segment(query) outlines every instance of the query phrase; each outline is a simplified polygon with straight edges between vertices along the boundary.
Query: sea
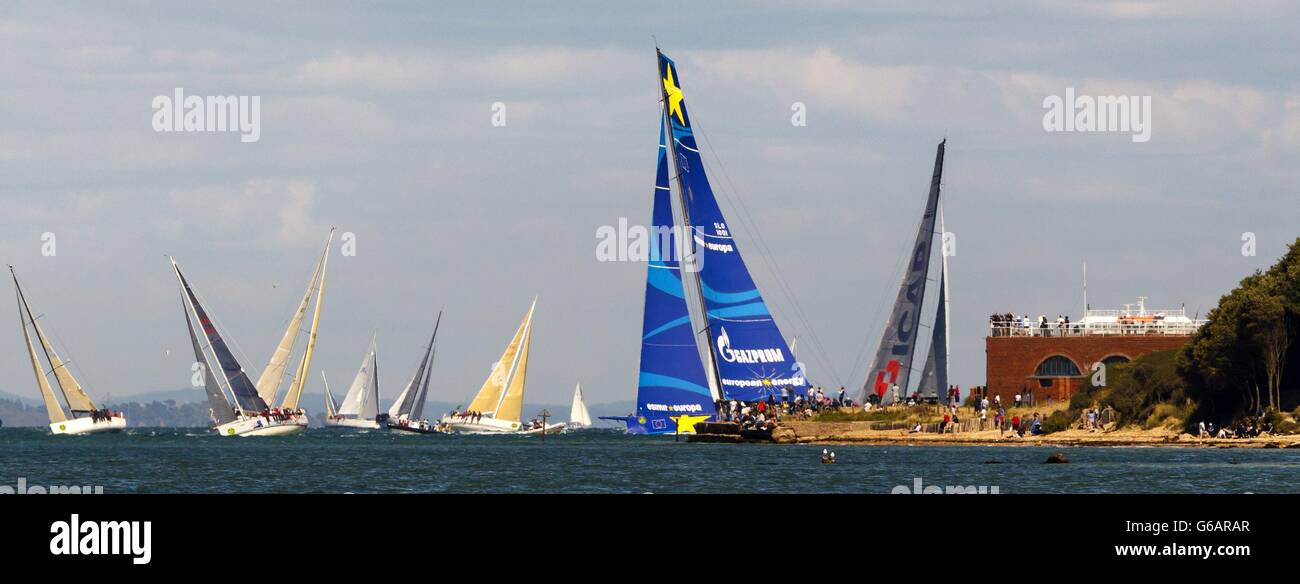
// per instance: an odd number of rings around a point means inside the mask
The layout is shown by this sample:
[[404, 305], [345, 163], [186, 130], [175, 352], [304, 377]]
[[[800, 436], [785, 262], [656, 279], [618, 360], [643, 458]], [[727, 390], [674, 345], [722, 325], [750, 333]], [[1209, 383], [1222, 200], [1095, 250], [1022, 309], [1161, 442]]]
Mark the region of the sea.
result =
[[[618, 430], [592, 429], [545, 437], [438, 435], [314, 428], [293, 437], [222, 438], [200, 428], [132, 428], [122, 433], [85, 436], [52, 436], [43, 428], [1, 428], [0, 433], [0, 490], [20, 485], [102, 487], [104, 493], [834, 493], [880, 494], [957, 489], [1004, 493], [1300, 493], [1300, 449], [1077, 447], [1032, 447], [714, 444], [679, 442], [671, 436], [628, 436]], [[1043, 464], [1055, 452], [1065, 453], [1068, 464]], [[835, 451], [836, 464], [821, 463], [823, 447]]]

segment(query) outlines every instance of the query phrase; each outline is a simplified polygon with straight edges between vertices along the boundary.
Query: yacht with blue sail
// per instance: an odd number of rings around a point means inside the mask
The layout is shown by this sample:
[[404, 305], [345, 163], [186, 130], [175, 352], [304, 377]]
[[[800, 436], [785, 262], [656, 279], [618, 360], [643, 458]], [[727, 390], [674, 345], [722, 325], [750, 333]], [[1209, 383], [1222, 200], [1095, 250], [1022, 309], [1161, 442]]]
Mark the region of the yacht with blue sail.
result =
[[[652, 212], [653, 234], [647, 271], [636, 413], [630, 416], [601, 418], [625, 422], [629, 434], [691, 434], [701, 422], [716, 421], [719, 401], [753, 402], [780, 395], [782, 388], [792, 395], [806, 391], [808, 384], [742, 258], [734, 236], [713, 193], [696, 141], [676, 62], [657, 50], [662, 106], [660, 137]], [[670, 180], [670, 163], [675, 181]], [[704, 336], [702, 344], [696, 330]]]

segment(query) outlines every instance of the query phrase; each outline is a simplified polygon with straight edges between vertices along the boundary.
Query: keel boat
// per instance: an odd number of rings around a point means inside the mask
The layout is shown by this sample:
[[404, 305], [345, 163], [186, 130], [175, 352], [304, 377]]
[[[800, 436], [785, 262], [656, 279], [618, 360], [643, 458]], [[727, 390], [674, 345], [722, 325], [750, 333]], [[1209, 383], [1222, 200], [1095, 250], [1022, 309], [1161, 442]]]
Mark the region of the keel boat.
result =
[[453, 413], [443, 417], [442, 421], [451, 431], [469, 434], [509, 434], [558, 433], [566, 427], [563, 423], [543, 424], [536, 421], [525, 423], [521, 420], [529, 351], [531, 341], [533, 316], [536, 304], [535, 299], [506, 349], [494, 366], [489, 376], [465, 411]]
[[[40, 393], [48, 414], [51, 434], [88, 434], [126, 429], [125, 414], [97, 407], [74, 377], [66, 362], [57, 353], [34, 316], [12, 266], [9, 266], [14, 283], [23, 335]], [[48, 378], [48, 373], [52, 373], [67, 405], [66, 411], [55, 395]], [[33, 335], [37, 338], [50, 368], [49, 372], [45, 371], [32, 340]]]
[[379, 398], [376, 339], [372, 336], [371, 342], [350, 388], [341, 406], [336, 408], [326, 382], [325, 386], [327, 415], [324, 421], [324, 426], [364, 429], [379, 429], [387, 416], [380, 416], [378, 409]]

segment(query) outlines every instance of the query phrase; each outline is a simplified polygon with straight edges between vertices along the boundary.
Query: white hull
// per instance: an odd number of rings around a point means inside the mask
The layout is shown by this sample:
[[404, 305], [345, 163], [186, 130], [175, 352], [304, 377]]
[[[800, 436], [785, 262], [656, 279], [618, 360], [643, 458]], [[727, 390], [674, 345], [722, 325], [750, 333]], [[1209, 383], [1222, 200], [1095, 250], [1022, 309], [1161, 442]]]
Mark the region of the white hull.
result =
[[281, 420], [277, 420], [273, 418], [253, 417], [246, 417], [215, 427], [216, 432], [222, 436], [278, 436], [296, 434], [305, 430], [308, 425], [308, 416], [304, 414]]
[[125, 417], [118, 415], [105, 420], [96, 421], [90, 417], [75, 418], [48, 424], [52, 434], [65, 434], [72, 435], [89, 434], [113, 431], [123, 431], [126, 427]]
[[[485, 417], [472, 422], [470, 417], [446, 416], [442, 420], [453, 432], [467, 434], [522, 434], [526, 435], [541, 434], [542, 428], [530, 429], [527, 424], [515, 421], [501, 420]], [[546, 426], [546, 433], [551, 434], [560, 432], [565, 428], [565, 424], [557, 423]]]
[[382, 424], [372, 419], [364, 419], [348, 418], [336, 419], [326, 418], [323, 423], [327, 427], [336, 427], [362, 429], [379, 429]]

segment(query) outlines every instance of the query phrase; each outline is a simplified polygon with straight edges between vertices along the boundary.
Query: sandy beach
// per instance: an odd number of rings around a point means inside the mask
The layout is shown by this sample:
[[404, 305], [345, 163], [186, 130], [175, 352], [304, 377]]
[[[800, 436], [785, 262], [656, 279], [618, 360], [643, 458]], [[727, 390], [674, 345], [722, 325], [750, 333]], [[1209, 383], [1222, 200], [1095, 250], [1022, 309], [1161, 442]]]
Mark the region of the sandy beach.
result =
[[1300, 448], [1300, 435], [1268, 436], [1244, 439], [1200, 439], [1193, 435], [1160, 428], [1149, 430], [1132, 429], [1128, 428], [1108, 431], [1069, 430], [1038, 436], [1014, 437], [1009, 432], [1002, 434], [996, 430], [940, 434], [936, 433], [909, 433], [905, 430], [872, 430], [868, 422], [834, 422], [795, 421], [782, 423], [772, 435], [777, 443], [837, 444], [1015, 446], [1183, 447], [1220, 448]]

